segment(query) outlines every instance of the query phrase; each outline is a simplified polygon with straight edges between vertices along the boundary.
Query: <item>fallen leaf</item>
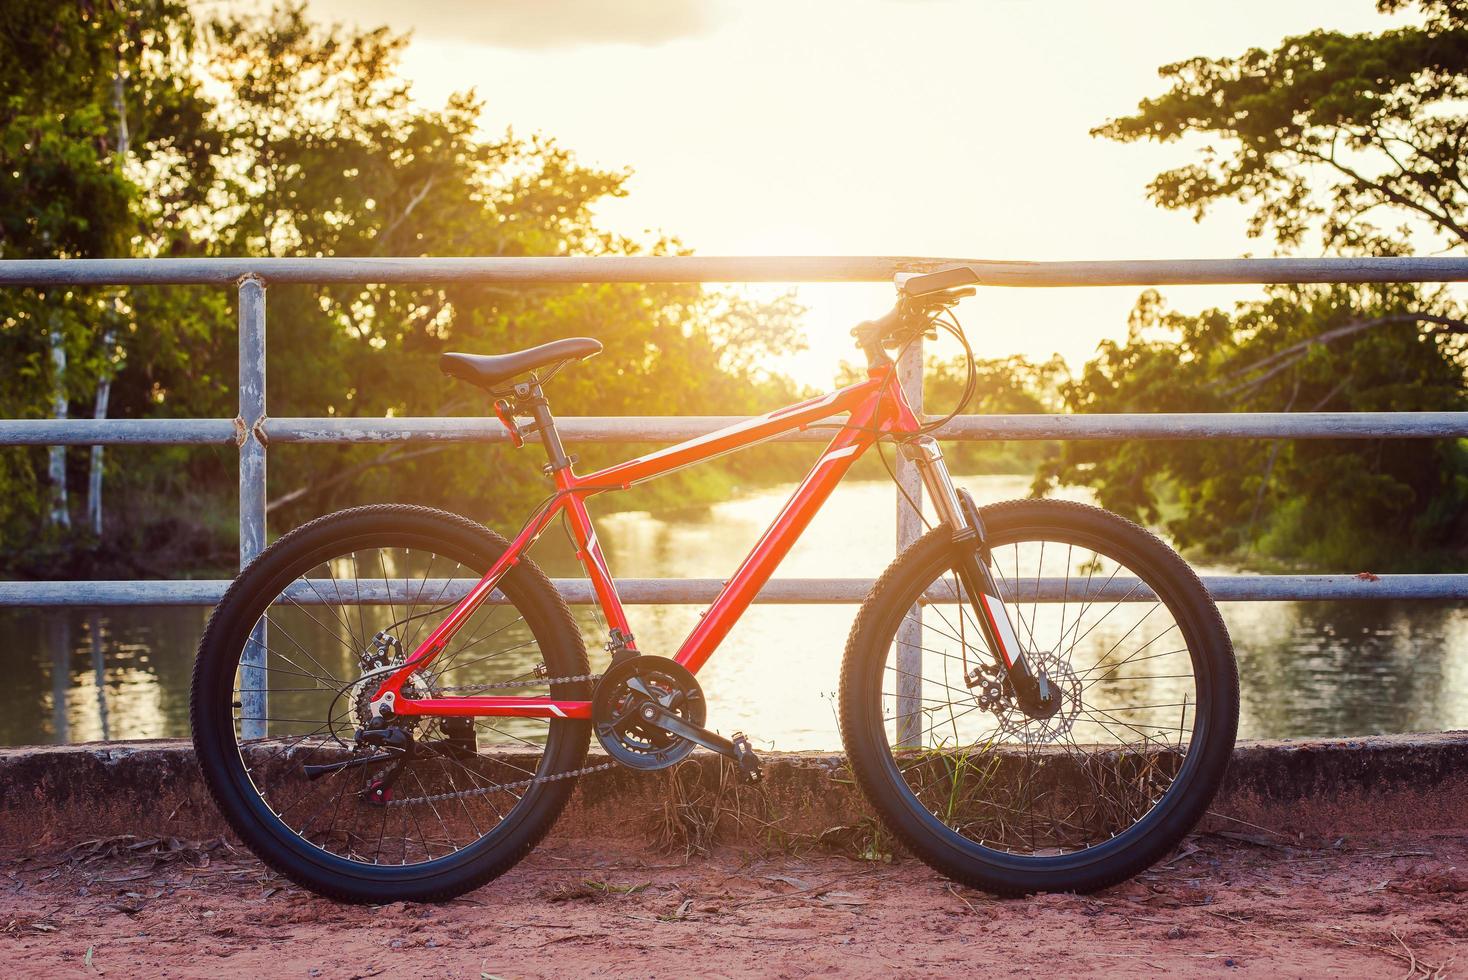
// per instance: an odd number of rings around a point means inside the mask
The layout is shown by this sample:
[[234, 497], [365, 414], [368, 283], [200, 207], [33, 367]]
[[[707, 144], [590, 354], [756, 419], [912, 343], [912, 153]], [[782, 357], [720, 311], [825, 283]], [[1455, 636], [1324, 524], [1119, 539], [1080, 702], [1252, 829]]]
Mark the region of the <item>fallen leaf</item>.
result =
[[799, 889], [809, 889], [811, 886], [809, 882], [796, 877], [779, 874], [764, 876], [764, 880], [772, 881], [786, 884]]
[[832, 891], [820, 895], [820, 901], [826, 904], [849, 906], [866, 905], [869, 900], [853, 893]]

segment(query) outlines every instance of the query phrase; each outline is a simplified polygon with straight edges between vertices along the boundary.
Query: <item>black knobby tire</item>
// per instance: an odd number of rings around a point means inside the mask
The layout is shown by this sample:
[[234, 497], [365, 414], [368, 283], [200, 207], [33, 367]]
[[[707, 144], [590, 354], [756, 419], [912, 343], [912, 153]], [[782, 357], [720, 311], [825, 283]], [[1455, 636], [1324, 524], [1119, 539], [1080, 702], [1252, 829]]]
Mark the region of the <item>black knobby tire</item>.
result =
[[[300, 837], [280, 818], [252, 779], [240, 743], [236, 682], [241, 655], [252, 630], [290, 584], [332, 559], [364, 548], [413, 549], [454, 561], [478, 577], [508, 548], [508, 541], [479, 524], [453, 514], [416, 506], [378, 505], [347, 510], [319, 518], [282, 536], [241, 572], [211, 616], [199, 647], [191, 693], [191, 721], [195, 748], [202, 775], [219, 810], [239, 837], [268, 865], [303, 886], [328, 897], [355, 902], [442, 901], [478, 887], [512, 867], [544, 837], [559, 816], [574, 788], [574, 778], [538, 783], [525, 790], [509, 809], [494, 805], [499, 822], [471, 844], [437, 859], [409, 863], [405, 838], [402, 865], [368, 863], [333, 853]], [[534, 562], [522, 558], [499, 584], [551, 677], [573, 677], [589, 673], [582, 635], [562, 597]], [[573, 771], [584, 764], [591, 730], [587, 721], [557, 719], [547, 723], [536, 775]], [[549, 686], [549, 694], [566, 699], [590, 699], [590, 683]], [[415, 625], [415, 634], [436, 624], [452, 603], [442, 603]], [[304, 650], [288, 663], [306, 663]], [[354, 623], [345, 628], [355, 640]], [[545, 690], [503, 692], [534, 694]]]
[[[936, 582], [952, 581], [951, 529], [942, 524], [909, 547], [875, 584], [850, 632], [844, 658], [840, 694], [840, 719], [844, 743], [857, 780], [886, 827], [913, 853], [940, 872], [960, 882], [1005, 896], [1047, 891], [1093, 891], [1129, 878], [1161, 858], [1197, 824], [1216, 794], [1231, 755], [1238, 719], [1238, 671], [1226, 628], [1211, 597], [1186, 562], [1150, 532], [1115, 515], [1076, 502], [1023, 500], [987, 506], [981, 512], [995, 556], [996, 576], [1025, 583], [1017, 561], [1012, 577], [999, 568], [1005, 550], [1033, 555], [1035, 541], [1053, 542], [1051, 554], [1064, 547], [1067, 570], [1075, 548], [1087, 548], [1131, 572], [1156, 593], [1157, 603], [1187, 643], [1172, 659], [1190, 665], [1191, 680], [1160, 682], [1193, 686], [1196, 693], [1191, 731], [1179, 721], [1178, 756], [1159, 769], [1172, 775], [1161, 797], [1140, 802], [1121, 823], [1089, 840], [1083, 830], [1069, 849], [1030, 829], [1034, 842], [1025, 850], [1023, 818], [1014, 803], [1024, 797], [993, 773], [1023, 773], [1043, 788], [1031, 790], [1031, 823], [1045, 792], [1044, 767], [1062, 764], [1087, 772], [1089, 752], [1132, 775], [1139, 765], [1123, 753], [1056, 738], [1049, 757], [1030, 746], [1001, 745], [999, 740], [977, 741], [966, 756], [933, 763], [935, 748], [892, 749], [902, 722], [884, 714], [890, 674], [915, 675], [888, 665], [889, 654], [896, 664], [896, 635], [918, 596]], [[924, 768], [940, 772], [936, 793], [983, 801], [975, 786], [1014, 812], [987, 816], [972, 818], [982, 832], [960, 832], [961, 819], [918, 798], [930, 790], [907, 774]], [[1081, 690], [1102, 679], [1123, 686], [1118, 670], [1140, 670], [1139, 661], [1160, 655], [1155, 647], [1119, 660], [1107, 651]], [[1028, 604], [1007, 605], [1020, 633], [1054, 613], [1031, 612]], [[925, 645], [950, 647], [953, 625], [947, 618], [922, 636]], [[944, 696], [955, 703], [969, 693], [967, 686], [945, 676]], [[1077, 718], [1097, 720], [1094, 731], [1114, 714], [1084, 714], [1085, 699], [1077, 694]], [[1062, 614], [1058, 636], [1079, 636], [1082, 612], [1069, 633]], [[983, 716], [982, 708], [949, 706], [948, 711]], [[1032, 732], [1040, 724], [1026, 721], [1014, 729]], [[919, 683], [929, 686], [927, 661]], [[925, 611], [921, 630], [936, 616]], [[1052, 825], [1079, 818], [1062, 814]], [[923, 686], [923, 706], [934, 688]], [[1085, 611], [1107, 608], [1094, 601]], [[1049, 561], [1040, 547], [1040, 567]], [[1140, 750], [1130, 758], [1153, 757]], [[1073, 584], [1066, 570], [1067, 596]]]

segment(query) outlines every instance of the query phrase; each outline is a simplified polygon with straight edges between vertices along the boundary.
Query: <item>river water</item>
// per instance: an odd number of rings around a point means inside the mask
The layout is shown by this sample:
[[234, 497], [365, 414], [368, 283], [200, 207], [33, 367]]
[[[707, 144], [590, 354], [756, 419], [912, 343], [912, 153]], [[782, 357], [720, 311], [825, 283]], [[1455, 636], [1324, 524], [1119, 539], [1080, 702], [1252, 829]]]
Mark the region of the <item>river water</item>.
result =
[[[1238, 653], [1242, 688], [1241, 737], [1343, 736], [1468, 728], [1468, 607], [1444, 602], [1227, 603], [1221, 606]], [[209, 611], [189, 608], [0, 609], [0, 634], [6, 638], [7, 683], [0, 697], [0, 744], [14, 745], [185, 736], [188, 732], [188, 688], [194, 650]], [[711, 728], [748, 731], [757, 745], [784, 750], [839, 748], [835, 709], [840, 659], [855, 606], [757, 606], [753, 606], [702, 672]], [[625, 577], [726, 577], [778, 510], [790, 487], [776, 487], [743, 494], [713, 507], [678, 513], [621, 512], [598, 519], [599, 535], [614, 575]], [[885, 481], [851, 481], [841, 486], [776, 574], [791, 577], [875, 577], [893, 558], [895, 511], [892, 485]], [[699, 617], [695, 606], [628, 607], [638, 645], [644, 652], [671, 655]], [[1027, 477], [978, 476], [960, 480], [982, 503], [1026, 495]], [[553, 577], [580, 573], [564, 542], [547, 535], [535, 555]], [[598, 651], [605, 635], [591, 610], [581, 610], [589, 650]], [[1199, 568], [1204, 574], [1230, 572], [1230, 568]]]

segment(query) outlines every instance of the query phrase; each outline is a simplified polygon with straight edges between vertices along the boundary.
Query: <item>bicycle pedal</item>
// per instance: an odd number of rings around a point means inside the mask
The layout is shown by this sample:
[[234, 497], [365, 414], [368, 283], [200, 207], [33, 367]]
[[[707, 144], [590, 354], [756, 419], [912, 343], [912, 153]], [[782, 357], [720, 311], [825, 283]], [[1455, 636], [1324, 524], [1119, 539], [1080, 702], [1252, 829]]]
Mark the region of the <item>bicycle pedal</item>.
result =
[[744, 733], [740, 732], [734, 732], [731, 741], [734, 747], [734, 759], [739, 771], [739, 778], [741, 782], [752, 784], [761, 782], [763, 777], [762, 764]]

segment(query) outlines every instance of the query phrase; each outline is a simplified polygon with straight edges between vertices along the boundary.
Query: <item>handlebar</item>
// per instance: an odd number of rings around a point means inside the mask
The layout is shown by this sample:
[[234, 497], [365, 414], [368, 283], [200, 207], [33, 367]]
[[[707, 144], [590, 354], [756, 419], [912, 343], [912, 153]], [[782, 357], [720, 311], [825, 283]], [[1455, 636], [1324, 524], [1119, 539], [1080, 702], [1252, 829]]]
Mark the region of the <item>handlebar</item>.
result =
[[891, 362], [891, 358], [886, 352], [887, 340], [897, 335], [906, 317], [903, 301], [899, 301], [890, 311], [875, 320], [865, 321], [859, 324], [851, 330], [852, 336], [856, 338], [857, 345], [867, 357], [869, 370]]
[[978, 373], [972, 348], [956, 318], [947, 312], [962, 299], [976, 293], [970, 284], [978, 281], [977, 271], [966, 266], [922, 276], [898, 276], [898, 301], [890, 311], [878, 318], [858, 324], [851, 332], [868, 360], [868, 368], [876, 377], [879, 369], [887, 368], [886, 378], [896, 380], [891, 371], [893, 362], [886, 350], [899, 348], [924, 335], [935, 338], [939, 327], [948, 330], [963, 348], [967, 364], [967, 375], [962, 395], [953, 411], [943, 418], [918, 424], [915, 435], [924, 435], [946, 424], [961, 413], [972, 400], [977, 387]]
[[[878, 318], [858, 324], [851, 332], [859, 347], [867, 357], [869, 369], [893, 363], [885, 350], [899, 348], [929, 329], [929, 322], [935, 311], [951, 306], [964, 297], [975, 295], [973, 288], [956, 288], [963, 283], [955, 283], [946, 287], [940, 285], [922, 294], [909, 293], [905, 282], [900, 289], [899, 299], [892, 309]], [[949, 275], [945, 272], [918, 278], [930, 280]], [[969, 271], [965, 269], [951, 272]]]

